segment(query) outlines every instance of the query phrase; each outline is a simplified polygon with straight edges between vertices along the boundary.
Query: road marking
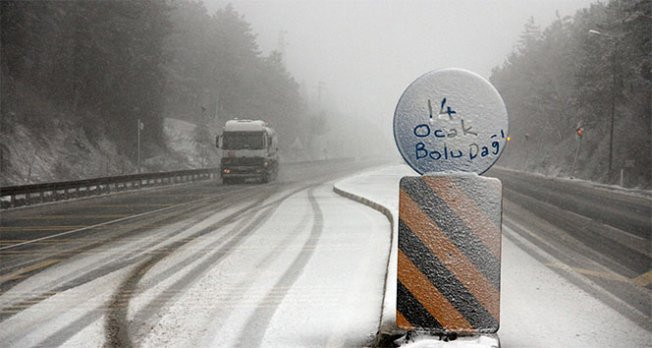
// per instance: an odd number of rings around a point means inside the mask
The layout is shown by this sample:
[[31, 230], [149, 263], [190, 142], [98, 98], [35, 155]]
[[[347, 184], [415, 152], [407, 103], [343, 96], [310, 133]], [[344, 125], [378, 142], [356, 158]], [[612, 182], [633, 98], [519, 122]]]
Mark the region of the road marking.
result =
[[61, 260], [57, 259], [48, 259], [43, 261], [24, 267], [6, 275], [0, 276], [0, 284], [1, 284], [7, 281], [16, 279], [21, 278], [23, 274], [31, 272], [40, 269], [44, 268], [57, 263]]
[[79, 228], [84, 225], [53, 225], [49, 226], [45, 225], [46, 226], [31, 226], [9, 227], [0, 227], [0, 233], [5, 232], [14, 232], [18, 231], [18, 232], [41, 231], [56, 231], [68, 229], [73, 228]]
[[179, 206], [188, 204], [195, 203], [207, 200], [214, 197], [207, 197], [205, 198], [189, 202], [185, 202], [145, 212], [101, 223], [73, 230], [52, 235], [35, 239], [30, 241], [14, 244], [8, 246], [0, 247], [0, 251], [24, 245], [57, 237], [75, 233], [111, 224], [119, 222], [152, 214], [174, 208]]
[[[560, 261], [556, 261], [554, 262], [547, 262], [543, 264], [552, 268], [562, 269], [567, 272], [573, 271], [574, 273], [594, 276], [599, 278], [629, 283], [637, 286], [644, 287], [652, 283], [652, 270], [642, 274], [635, 278], [629, 278], [616, 273], [605, 271], [596, 271], [583, 268], [575, 267], [570, 266]], [[554, 246], [546, 241], [538, 235], [531, 232], [526, 228], [508, 217], [505, 217], [503, 221], [516, 226], [522, 231], [526, 233], [540, 242], [546, 244], [549, 248], [554, 248]], [[558, 259], [553, 256], [554, 260]]]
[[101, 204], [97, 204], [92, 206], [101, 208], [106, 207], [121, 208], [125, 208], [144, 207], [162, 207], [167, 205], [162, 203], [161, 204], [155, 203], [136, 203], [132, 205], [126, 204], [118, 204], [105, 203]]
[[545, 266], [561, 269], [568, 271], [572, 271], [581, 274], [588, 275], [609, 280], [613, 280], [623, 282], [630, 282], [632, 281], [628, 278], [615, 273], [603, 271], [598, 271], [576, 267], [573, 267], [563, 263], [559, 262], [549, 262], [544, 264], [547, 265]]
[[[180, 203], [133, 215], [89, 226], [70, 231], [60, 233], [16, 244], [0, 247], [0, 251], [40, 241], [46, 240], [60, 236], [71, 234], [95, 228], [97, 227], [109, 225], [115, 223], [156, 213], [164, 211], [181, 206], [205, 201], [216, 198], [212, 195], [211, 195], [196, 200]], [[226, 193], [237, 193], [257, 190], [254, 186], [253, 188], [244, 188], [240, 190], [234, 190], [223, 192]]]
[[[589, 293], [592, 293], [594, 297], [617, 312], [631, 320], [637, 325], [644, 329], [649, 330], [649, 315], [633, 306], [612, 293], [606, 290], [590, 278], [564, 268], [549, 268], [551, 271], [568, 280], [570, 285]], [[537, 238], [538, 236], [529, 232], [525, 227], [510, 219], [507, 215], [504, 220], [503, 230], [508, 240], [532, 257], [538, 262], [545, 266], [546, 263], [564, 264], [556, 257], [550, 253], [544, 248], [532, 242], [512, 228], [516, 228], [522, 232], [531, 236]], [[553, 248], [550, 244], [544, 241], [540, 241], [549, 248]], [[557, 269], [561, 271], [555, 271]]]
[[645, 287], [651, 284], [652, 284], [652, 270], [649, 270], [649, 271], [640, 275], [635, 278], [632, 279], [632, 282], [637, 285], [643, 287]]
[[58, 219], [81, 218], [114, 218], [112, 219], [128, 216], [124, 214], [96, 214], [92, 215], [50, 215], [26, 216], [14, 217], [10, 220], [50, 220]]

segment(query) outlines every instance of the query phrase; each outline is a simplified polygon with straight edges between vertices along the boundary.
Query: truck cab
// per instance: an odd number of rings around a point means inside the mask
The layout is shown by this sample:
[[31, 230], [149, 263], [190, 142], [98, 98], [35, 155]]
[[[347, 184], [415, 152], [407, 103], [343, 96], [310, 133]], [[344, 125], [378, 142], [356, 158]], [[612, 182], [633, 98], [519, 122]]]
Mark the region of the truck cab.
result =
[[224, 184], [230, 184], [244, 181], [248, 179], [257, 179], [264, 183], [274, 180], [278, 173], [278, 139], [276, 133], [268, 124], [261, 120], [228, 120], [221, 135], [216, 138], [216, 146], [222, 150], [220, 172]]

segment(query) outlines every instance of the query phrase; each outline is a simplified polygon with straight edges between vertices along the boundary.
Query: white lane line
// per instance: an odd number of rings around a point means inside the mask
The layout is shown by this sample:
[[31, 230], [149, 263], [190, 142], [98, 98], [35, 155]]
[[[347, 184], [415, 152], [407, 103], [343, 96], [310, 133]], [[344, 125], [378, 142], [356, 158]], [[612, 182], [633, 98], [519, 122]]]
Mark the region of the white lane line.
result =
[[47, 236], [32, 240], [20, 243], [2, 247], [0, 247], [0, 251], [28, 244], [34, 243], [40, 241], [46, 240], [57, 237], [75, 233], [99, 227], [110, 224], [119, 222], [130, 219], [143, 216], [168, 209], [177, 206], [171, 206], [154, 210], [113, 220], [77, 229], [56, 234]]
[[[215, 198], [214, 195], [210, 197], [206, 197], [195, 201], [185, 202], [170, 206], [125, 217], [101, 223], [73, 230], [51, 235], [28, 241], [16, 244], [0, 247], [0, 251], [9, 249], [41, 241], [46, 240], [57, 237], [76, 233], [95, 228], [119, 222], [152, 214], [192, 203], [196, 203], [204, 201]], [[239, 192], [239, 191], [232, 191], [228, 193]]]

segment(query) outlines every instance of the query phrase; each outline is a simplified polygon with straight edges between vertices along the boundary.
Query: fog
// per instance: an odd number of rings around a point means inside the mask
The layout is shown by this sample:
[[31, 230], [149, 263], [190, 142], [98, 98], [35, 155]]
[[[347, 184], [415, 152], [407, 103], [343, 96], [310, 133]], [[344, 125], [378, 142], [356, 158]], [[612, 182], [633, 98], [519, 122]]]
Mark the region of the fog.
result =
[[531, 17], [543, 28], [559, 16], [572, 16], [577, 9], [588, 6], [593, 0], [577, 0], [411, 1], [325, 1], [314, 0], [240, 1], [204, 0], [210, 12], [231, 3], [238, 12], [242, 13], [257, 35], [260, 48], [264, 54], [274, 50], [282, 50], [287, 67], [301, 85], [304, 92], [313, 101], [317, 99], [319, 82], [322, 81], [322, 100], [346, 117], [360, 117], [375, 124], [384, 134], [377, 140], [388, 149], [395, 149], [391, 133], [391, 121], [396, 102], [407, 85], [423, 73], [439, 68], [456, 67], [468, 69], [488, 78], [493, 67], [502, 64], [515, 45], [526, 21]]

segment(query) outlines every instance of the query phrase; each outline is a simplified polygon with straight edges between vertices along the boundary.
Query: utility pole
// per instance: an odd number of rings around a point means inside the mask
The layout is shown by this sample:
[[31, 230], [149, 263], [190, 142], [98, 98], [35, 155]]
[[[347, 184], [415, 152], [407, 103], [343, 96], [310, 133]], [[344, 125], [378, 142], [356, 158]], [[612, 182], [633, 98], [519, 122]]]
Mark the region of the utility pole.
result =
[[221, 116], [221, 109], [222, 103], [220, 97], [220, 93], [218, 89], [215, 93], [215, 99], [214, 106], [215, 104], [214, 110], [208, 111], [211, 113], [208, 117], [209, 120], [213, 120], [215, 123], [219, 124], [219, 123]]
[[139, 118], [137, 121], [137, 171], [139, 175], [141, 172], [141, 132], [144, 127], [144, 125], [141, 121]]
[[613, 155], [614, 131], [616, 96], [616, 88], [617, 60], [618, 44], [619, 38], [593, 29], [588, 31], [589, 34], [598, 36], [603, 37], [610, 41], [613, 45], [612, 56], [612, 63], [611, 61], [612, 69], [611, 103], [610, 135], [609, 146], [609, 151], [608, 164], [609, 176], [611, 176], [613, 165]]
[[318, 92], [318, 104], [321, 109], [322, 101], [322, 95], [325, 83], [323, 81], [319, 81], [318, 84], [317, 88]]
[[283, 60], [285, 59], [285, 54], [287, 43], [285, 37], [288, 31], [284, 30], [280, 30], [279, 32], [278, 41], [278, 47], [279, 53], [280, 53]]
[[609, 155], [609, 173], [611, 176], [612, 170], [613, 157], [614, 127], [615, 112], [616, 96], [616, 74], [617, 72], [616, 61], [618, 46], [618, 40], [612, 39], [613, 44], [612, 65], [612, 80], [611, 103], [611, 109], [610, 132]]

